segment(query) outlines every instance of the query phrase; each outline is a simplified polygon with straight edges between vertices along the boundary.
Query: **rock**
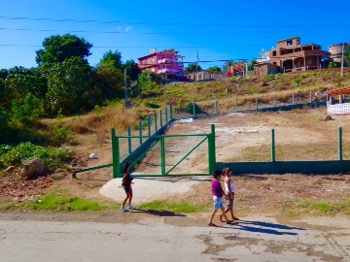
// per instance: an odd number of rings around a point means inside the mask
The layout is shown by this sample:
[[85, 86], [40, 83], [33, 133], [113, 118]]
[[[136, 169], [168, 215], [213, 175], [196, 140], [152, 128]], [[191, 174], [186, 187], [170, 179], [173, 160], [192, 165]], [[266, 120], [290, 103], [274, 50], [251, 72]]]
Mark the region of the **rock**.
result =
[[22, 178], [29, 180], [34, 179], [35, 179], [40, 176], [44, 175], [45, 171], [45, 165], [43, 160], [39, 158], [35, 159], [26, 159], [22, 160], [22, 164], [21, 173]]
[[10, 166], [8, 167], [3, 171], [8, 172], [12, 172], [15, 168], [15, 166]]
[[91, 153], [93, 154], [90, 154], [89, 158], [92, 159], [98, 159], [97, 155], [95, 153]]
[[318, 119], [321, 121], [326, 121], [333, 120], [333, 118], [329, 115], [324, 115], [326, 116], [322, 116]]

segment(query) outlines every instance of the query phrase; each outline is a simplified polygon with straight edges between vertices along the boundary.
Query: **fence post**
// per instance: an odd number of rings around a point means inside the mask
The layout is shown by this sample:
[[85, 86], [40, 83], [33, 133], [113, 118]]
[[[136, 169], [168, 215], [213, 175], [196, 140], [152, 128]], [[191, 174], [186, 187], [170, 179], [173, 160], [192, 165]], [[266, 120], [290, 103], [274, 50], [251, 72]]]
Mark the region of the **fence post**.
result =
[[174, 106], [170, 105], [170, 119], [174, 118], [173, 117], [173, 107]]
[[196, 113], [195, 110], [195, 104], [192, 100], [192, 112], [194, 118]]
[[274, 95], [274, 107], [276, 107], [277, 106], [276, 95]]
[[215, 115], [218, 115], [218, 100], [216, 100], [215, 103]]
[[168, 121], [168, 107], [166, 107], [165, 110], [166, 110], [165, 113], [165, 118], [167, 124]]
[[239, 111], [238, 110], [238, 104], [237, 106], [238, 100], [236, 95], [235, 100], [235, 112]]
[[119, 139], [116, 135], [116, 132], [114, 128], [111, 129], [112, 143], [112, 150], [113, 168], [113, 176], [114, 178], [121, 177], [120, 174], [120, 160], [119, 143]]
[[339, 127], [338, 134], [338, 160], [341, 161], [343, 160], [342, 151], [342, 127]]
[[292, 104], [295, 105], [295, 94], [293, 92], [292, 97]]
[[214, 171], [216, 163], [216, 154], [215, 135], [215, 124], [212, 124], [211, 127], [211, 133], [212, 134], [208, 135], [208, 170], [210, 175], [213, 171]]
[[271, 136], [272, 141], [271, 146], [271, 161], [274, 162], [275, 162], [276, 158], [275, 153], [275, 131], [276, 130], [272, 129]]
[[148, 136], [151, 136], [151, 118], [152, 117], [148, 116]]
[[139, 130], [140, 140], [140, 144], [141, 146], [143, 142], [142, 139], [142, 131], [143, 127], [142, 124], [142, 120], [140, 120], [139, 123]]
[[166, 164], [165, 147], [165, 139], [163, 135], [161, 138], [161, 175], [164, 176], [166, 172], [166, 168], [165, 170]]
[[258, 95], [256, 98], [256, 110], [258, 110]]
[[163, 113], [161, 109], [160, 111], [160, 125], [162, 128], [163, 124]]
[[159, 131], [158, 130], [158, 116], [156, 112], [154, 115], [155, 128], [155, 132]]
[[312, 103], [312, 92], [310, 90], [310, 103]]
[[131, 127], [128, 127], [128, 151], [130, 155], [132, 151], [132, 147], [131, 132]]

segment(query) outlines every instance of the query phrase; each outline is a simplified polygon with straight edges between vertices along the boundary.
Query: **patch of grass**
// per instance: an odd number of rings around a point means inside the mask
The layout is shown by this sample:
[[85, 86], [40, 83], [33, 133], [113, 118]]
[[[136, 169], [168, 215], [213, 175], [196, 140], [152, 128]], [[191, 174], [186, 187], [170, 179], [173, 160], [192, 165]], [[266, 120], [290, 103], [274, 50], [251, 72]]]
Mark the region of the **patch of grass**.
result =
[[73, 196], [63, 189], [58, 192], [35, 198], [33, 201], [29, 201], [21, 203], [17, 203], [8, 201], [0, 203], [0, 211], [15, 210], [26, 210], [49, 211], [66, 211], [70, 212], [74, 211], [79, 212], [95, 212], [99, 211], [112, 210], [116, 208], [115, 204], [111, 202], [92, 199], [84, 199], [79, 197]]
[[350, 198], [343, 198], [336, 202], [319, 201], [301, 200], [296, 200], [295, 203], [295, 208], [298, 209], [293, 211], [303, 213], [319, 215], [328, 215], [345, 214], [349, 215], [350, 213]]
[[139, 209], [143, 209], [161, 212], [164, 211], [168, 212], [181, 213], [192, 213], [199, 212], [204, 210], [204, 207], [200, 205], [186, 202], [182, 201], [183, 202], [171, 202], [158, 200], [152, 202], [146, 203], [139, 206], [138, 207]]

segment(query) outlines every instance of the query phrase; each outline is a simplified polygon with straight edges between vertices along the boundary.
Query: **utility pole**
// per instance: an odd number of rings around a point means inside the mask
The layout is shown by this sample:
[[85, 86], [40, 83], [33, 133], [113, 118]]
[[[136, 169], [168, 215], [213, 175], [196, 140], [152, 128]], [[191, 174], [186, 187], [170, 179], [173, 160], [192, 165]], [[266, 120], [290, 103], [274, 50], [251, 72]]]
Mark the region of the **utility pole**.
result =
[[195, 75], [196, 79], [196, 83], [198, 79], [198, 69], [199, 55], [197, 50], [197, 56], [196, 69], [196, 77]]
[[342, 45], [342, 53], [341, 68], [341, 77], [343, 77], [344, 73], [344, 42]]
[[125, 93], [125, 107], [128, 108], [128, 101], [127, 86], [127, 69], [125, 66], [124, 71], [124, 77]]

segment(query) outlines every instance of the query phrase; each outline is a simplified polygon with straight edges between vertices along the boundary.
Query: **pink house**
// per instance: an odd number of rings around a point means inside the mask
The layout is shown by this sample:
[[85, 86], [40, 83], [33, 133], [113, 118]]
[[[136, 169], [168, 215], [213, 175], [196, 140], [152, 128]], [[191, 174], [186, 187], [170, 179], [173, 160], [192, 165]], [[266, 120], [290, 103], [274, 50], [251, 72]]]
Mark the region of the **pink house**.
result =
[[[151, 54], [143, 57], [138, 58], [138, 65], [139, 69], [143, 72], [152, 72], [163, 77], [163, 79], [170, 80], [183, 80], [185, 79], [184, 75], [183, 56], [178, 55], [178, 52], [173, 49], [168, 49], [170, 50], [165, 50], [158, 52], [155, 50], [151, 50]], [[178, 60], [181, 59], [181, 61]]]

